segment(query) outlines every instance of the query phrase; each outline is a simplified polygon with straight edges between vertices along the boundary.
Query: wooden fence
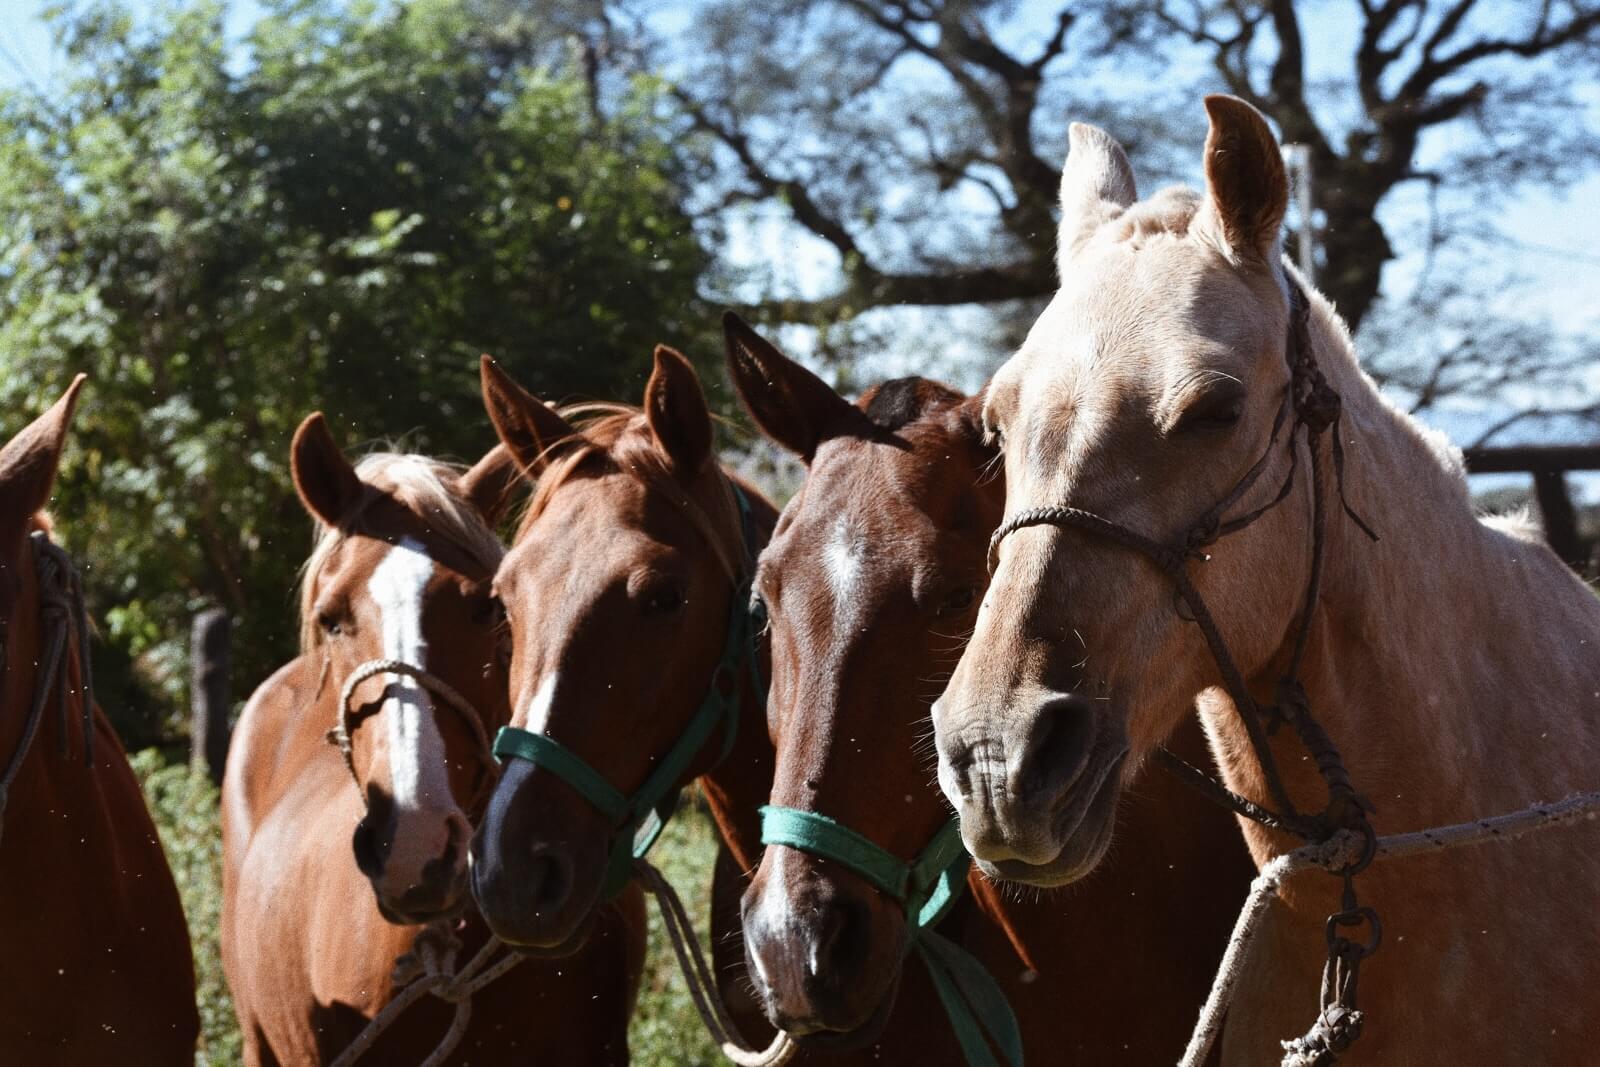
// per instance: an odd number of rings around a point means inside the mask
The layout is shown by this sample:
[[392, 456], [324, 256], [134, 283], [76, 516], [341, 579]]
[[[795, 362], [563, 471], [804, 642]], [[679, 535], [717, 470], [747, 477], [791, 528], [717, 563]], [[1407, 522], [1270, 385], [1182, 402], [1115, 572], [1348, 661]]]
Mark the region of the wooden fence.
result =
[[1592, 568], [1593, 561], [1579, 532], [1577, 514], [1566, 478], [1568, 471], [1600, 470], [1600, 445], [1578, 446], [1518, 446], [1473, 448], [1464, 452], [1468, 469], [1471, 473], [1529, 473], [1533, 476], [1534, 491], [1547, 541], [1562, 559], [1581, 573], [1588, 573]]

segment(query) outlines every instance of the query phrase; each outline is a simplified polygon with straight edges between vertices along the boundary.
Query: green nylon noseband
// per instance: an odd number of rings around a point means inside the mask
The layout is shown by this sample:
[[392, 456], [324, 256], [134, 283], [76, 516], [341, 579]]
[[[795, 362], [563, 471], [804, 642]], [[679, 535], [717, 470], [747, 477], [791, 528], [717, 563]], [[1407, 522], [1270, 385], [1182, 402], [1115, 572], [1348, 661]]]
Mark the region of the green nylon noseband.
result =
[[962, 947], [931, 928], [947, 914], [965, 888], [970, 860], [961, 842], [958, 823], [953, 820], [940, 829], [929, 844], [909, 863], [896, 857], [860, 833], [824, 815], [800, 809], [768, 805], [760, 808], [763, 844], [791, 847], [845, 866], [904, 907], [912, 945], [924, 961], [969, 1065], [976, 1067], [1000, 1067], [989, 1044], [1000, 1051], [1008, 1067], [1020, 1067], [1024, 1061], [1019, 1024], [1002, 990], [981, 963]]
[[[717, 727], [722, 726], [722, 743], [717, 763], [730, 753], [737, 734], [741, 695], [741, 672], [748, 667], [759, 688], [761, 684], [755, 648], [757, 629], [748, 607], [750, 589], [748, 579], [735, 588], [724, 647], [707, 693], [682, 734], [632, 797], [622, 794], [583, 758], [550, 737], [510, 726], [499, 729], [492, 750], [497, 760], [524, 759], [562, 779], [610, 820], [614, 827], [603, 894], [607, 899], [621, 892], [632, 877], [633, 860], [644, 857], [654, 845], [676, 807], [680, 781]], [[742, 533], [747, 548], [754, 548], [750, 504], [742, 489], [730, 482], [739, 507]]]

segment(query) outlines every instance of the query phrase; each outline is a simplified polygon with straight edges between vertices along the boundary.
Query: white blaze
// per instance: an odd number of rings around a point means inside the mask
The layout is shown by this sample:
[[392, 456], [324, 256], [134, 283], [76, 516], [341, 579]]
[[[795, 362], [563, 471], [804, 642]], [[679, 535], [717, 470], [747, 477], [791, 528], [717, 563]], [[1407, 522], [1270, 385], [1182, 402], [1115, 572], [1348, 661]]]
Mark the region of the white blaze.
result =
[[845, 517], [840, 516], [822, 553], [825, 570], [839, 610], [843, 612], [852, 601], [861, 575], [866, 547], [864, 540]]
[[[442, 737], [433, 716], [430, 695], [413, 678], [386, 674], [385, 685], [397, 687], [402, 696], [385, 701], [382, 718], [386, 725], [395, 804], [402, 810], [452, 805]], [[427, 644], [422, 631], [423, 598], [435, 565], [422, 544], [408, 536], [393, 546], [369, 579], [368, 591], [380, 609], [382, 647], [384, 657], [425, 668]]]
[[542, 679], [528, 707], [525, 729], [529, 732], [543, 734], [547, 730], [557, 685], [558, 674], [553, 672]]

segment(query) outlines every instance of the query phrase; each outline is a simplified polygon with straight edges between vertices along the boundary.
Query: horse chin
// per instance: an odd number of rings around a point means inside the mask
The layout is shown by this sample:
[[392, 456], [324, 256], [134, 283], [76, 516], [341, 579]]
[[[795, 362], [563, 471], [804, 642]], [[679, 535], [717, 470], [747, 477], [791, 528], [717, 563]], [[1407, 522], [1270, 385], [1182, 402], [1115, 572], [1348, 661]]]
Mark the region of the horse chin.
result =
[[801, 1035], [792, 1035], [796, 1045], [804, 1052], [832, 1054], [848, 1053], [870, 1047], [881, 1038], [898, 998], [900, 978], [898, 974], [872, 1013], [864, 1023], [848, 1031], [822, 1029]]
[[584, 948], [592, 934], [597, 922], [599, 908], [590, 910], [565, 939], [553, 944], [528, 944], [508, 943], [509, 947], [519, 954], [531, 958], [552, 959], [572, 956]]
[[391, 906], [380, 897], [375, 900], [380, 914], [388, 923], [402, 926], [417, 925], [427, 925], [433, 923], [458, 919], [464, 914], [468, 900], [464, 892], [451, 904], [435, 909], [397, 909]]
[[1081, 801], [1064, 805], [1058, 812], [1052, 828], [1052, 837], [1060, 844], [1056, 856], [1043, 864], [1012, 859], [996, 861], [974, 859], [980, 870], [992, 880], [1019, 883], [1041, 888], [1052, 888], [1072, 883], [1088, 875], [1106, 855], [1113, 836], [1116, 809], [1121, 790], [1119, 769], [1126, 753], [1116, 758], [1104, 771], [1098, 786]]

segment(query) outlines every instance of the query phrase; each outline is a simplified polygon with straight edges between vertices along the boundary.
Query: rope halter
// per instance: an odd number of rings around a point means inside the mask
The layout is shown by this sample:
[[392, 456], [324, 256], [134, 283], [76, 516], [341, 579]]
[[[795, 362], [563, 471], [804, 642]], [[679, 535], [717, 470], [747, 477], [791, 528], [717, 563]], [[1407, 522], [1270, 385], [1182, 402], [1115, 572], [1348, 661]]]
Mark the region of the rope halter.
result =
[[[93, 767], [94, 706], [89, 627], [81, 579], [66, 551], [51, 541], [44, 530], [34, 530], [30, 536], [40, 597], [40, 618], [44, 635], [32, 698], [22, 726], [21, 739], [0, 777], [0, 832], [3, 832], [4, 815], [9, 793], [35, 740], [46, 705], [55, 696], [59, 715], [58, 752], [62, 759], [68, 757], [68, 719], [74, 692], [66, 663], [72, 643], [77, 642], [81, 676], [80, 705], [85, 767]], [[4, 663], [4, 648], [0, 645], [0, 664], [9, 673], [9, 663]]]
[[1002, 990], [981, 963], [964, 948], [932, 929], [955, 905], [966, 886], [971, 861], [962, 844], [958, 821], [948, 821], [910, 862], [899, 859], [862, 834], [819, 812], [770, 805], [760, 808], [763, 844], [790, 847], [842, 865], [903, 906], [909, 933], [908, 950], [915, 949], [923, 960], [970, 1067], [1000, 1067], [989, 1043], [999, 1049], [1008, 1067], [1021, 1067], [1024, 1058], [1018, 1021]]
[[[563, 780], [606, 817], [612, 826], [607, 872], [601, 895], [608, 899], [620, 893], [634, 874], [634, 861], [647, 856], [675, 809], [682, 786], [681, 780], [716, 729], [721, 728], [722, 744], [715, 762], [720, 763], [730, 753], [736, 738], [742, 695], [739, 683], [746, 669], [765, 698], [757, 661], [756, 641], [758, 629], [748, 606], [751, 581], [747, 576], [734, 589], [723, 649], [706, 694], [681, 735], [634, 794], [625, 795], [583, 758], [549, 736], [510, 726], [499, 729], [492, 750], [497, 760], [523, 759]], [[740, 487], [729, 481], [740, 511], [741, 531], [747, 550], [755, 547], [749, 500]]]
[[474, 786], [474, 796], [481, 794], [486, 784], [485, 777], [494, 775], [490, 744], [481, 715], [462, 694], [442, 678], [421, 667], [397, 659], [372, 659], [358, 664], [346, 679], [339, 695], [334, 724], [327, 732], [326, 740], [337, 747], [366, 804], [366, 794], [354, 765], [353, 734], [361, 723], [379, 713], [386, 702], [383, 698], [356, 708], [350, 707], [356, 688], [363, 682], [378, 675], [391, 674], [412, 678], [435, 698], [434, 707], [446, 706], [465, 724], [477, 747], [479, 780]]

